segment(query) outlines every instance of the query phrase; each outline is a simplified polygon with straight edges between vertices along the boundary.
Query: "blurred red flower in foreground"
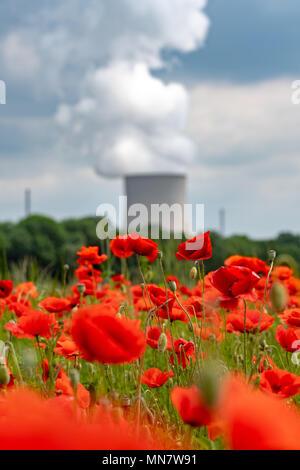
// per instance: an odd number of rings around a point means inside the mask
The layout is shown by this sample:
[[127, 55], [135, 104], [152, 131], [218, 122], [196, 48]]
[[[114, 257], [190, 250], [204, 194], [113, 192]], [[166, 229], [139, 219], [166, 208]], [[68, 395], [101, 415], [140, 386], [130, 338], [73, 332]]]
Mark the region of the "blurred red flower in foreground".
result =
[[142, 355], [146, 346], [145, 336], [143, 331], [140, 327], [140, 320], [132, 320], [125, 317], [116, 317], [115, 314], [109, 313], [109, 305], [93, 305], [78, 310], [72, 318], [72, 336], [75, 342], [78, 346], [84, 358], [89, 361], [97, 361], [101, 363], [114, 364], [119, 364], [134, 361]]
[[194, 385], [189, 388], [179, 387], [175, 387], [171, 392], [171, 400], [174, 406], [175, 407], [184, 423], [195, 427], [199, 427], [210, 424], [212, 417], [212, 412], [210, 408], [205, 404], [202, 396], [202, 392]]
[[176, 255], [177, 259], [180, 260], [184, 259], [194, 261], [198, 260], [202, 260], [211, 258], [212, 254], [212, 247], [210, 237], [209, 239], [210, 231], [199, 235], [185, 242], [179, 244]]
[[234, 377], [230, 377], [223, 386], [222, 397], [219, 406], [219, 410], [220, 416], [224, 425], [224, 431], [229, 447], [234, 450], [295, 450], [300, 449], [300, 443], [299, 439], [300, 431], [300, 414], [292, 407], [283, 402], [249, 386], [241, 379]]
[[295, 329], [291, 328], [285, 329], [282, 325], [278, 325], [275, 337], [276, 339], [284, 350], [288, 352], [292, 352], [292, 353], [300, 349], [300, 329]]
[[232, 266], [230, 267], [222, 267], [214, 272], [211, 278], [211, 283], [215, 288], [221, 292], [223, 300], [230, 300], [235, 297], [251, 297], [254, 288], [257, 283], [260, 279], [256, 273], [245, 267], [240, 267]]
[[147, 385], [151, 388], [155, 388], [159, 387], [163, 385], [167, 382], [169, 378], [173, 377], [174, 374], [173, 371], [169, 371], [169, 373], [166, 371], [163, 372], [159, 369], [154, 367], [149, 369], [145, 371], [141, 378], [142, 383]]
[[32, 339], [39, 336], [49, 339], [52, 335], [58, 328], [58, 324], [55, 318], [55, 314], [50, 314], [37, 310], [28, 310], [25, 314], [18, 319], [18, 323], [9, 323], [11, 322], [5, 324], [6, 329], [10, 331], [15, 337], [22, 338], [27, 338]]
[[11, 293], [13, 289], [13, 282], [9, 280], [0, 280], [0, 298], [4, 298], [8, 297]]
[[29, 390], [23, 389], [17, 391], [13, 391], [1, 396], [0, 401], [0, 417], [1, 421], [0, 432], [0, 449], [11, 450], [86, 450], [126, 450], [163, 449], [165, 445], [158, 434], [153, 431], [153, 439], [142, 432], [138, 435], [133, 428], [125, 419], [114, 416], [107, 410], [103, 410], [99, 406], [95, 411], [92, 423], [82, 419], [79, 414], [76, 421], [73, 412], [72, 398], [63, 396], [46, 400]]

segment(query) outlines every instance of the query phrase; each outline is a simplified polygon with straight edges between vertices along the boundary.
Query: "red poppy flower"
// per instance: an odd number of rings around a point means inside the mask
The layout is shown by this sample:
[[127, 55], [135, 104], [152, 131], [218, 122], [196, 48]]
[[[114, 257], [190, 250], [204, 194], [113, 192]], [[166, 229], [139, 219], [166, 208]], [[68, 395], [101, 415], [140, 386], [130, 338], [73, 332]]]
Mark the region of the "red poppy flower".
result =
[[[244, 311], [239, 311], [226, 315], [226, 319], [227, 331], [232, 332], [244, 332], [244, 330], [250, 333], [255, 333], [258, 327], [259, 323], [260, 315], [260, 311], [256, 310], [247, 309], [246, 316], [246, 325], [244, 325]], [[263, 313], [261, 319], [259, 331], [264, 331], [272, 326], [274, 322], [274, 318], [266, 313]]]
[[[276, 367], [272, 369], [265, 370], [259, 375], [260, 381], [259, 389], [267, 393], [275, 395], [280, 398], [287, 398], [298, 394], [300, 386], [300, 377], [285, 370], [282, 370]], [[253, 379], [254, 380], [256, 376], [254, 376]]]
[[189, 388], [180, 387], [176, 387], [172, 390], [170, 395], [173, 405], [176, 409], [184, 423], [194, 427], [199, 427], [208, 425], [212, 420], [212, 412], [210, 408], [204, 403], [203, 397], [201, 391], [194, 385]]
[[167, 283], [171, 282], [169, 281], [174, 281], [176, 285], [177, 290], [178, 289], [180, 285], [179, 279], [176, 276], [172, 275], [168, 275], [166, 278]]
[[[57, 395], [63, 395], [74, 398], [74, 393], [70, 378], [67, 375], [65, 371], [62, 368], [56, 380], [55, 391]], [[77, 386], [76, 400], [78, 405], [81, 409], [85, 409], [89, 407], [90, 401], [90, 394], [80, 382], [79, 382]]]
[[186, 242], [182, 242], [178, 247], [176, 255], [177, 259], [180, 260], [184, 259], [194, 261], [198, 260], [202, 260], [211, 258], [212, 254], [212, 247], [210, 237], [209, 239], [210, 231], [199, 235], [191, 239]]
[[37, 298], [38, 294], [38, 293], [35, 286], [33, 282], [23, 282], [25, 283], [21, 283], [17, 286], [16, 287], [14, 292], [18, 297], [21, 296], [33, 298]]
[[68, 359], [73, 359], [80, 354], [77, 346], [74, 341], [63, 333], [60, 337], [56, 344], [56, 346], [55, 351], [54, 349], [55, 354], [61, 355], [67, 358]]
[[228, 257], [224, 262], [225, 266], [241, 266], [246, 267], [253, 271], [254, 272], [259, 275], [265, 275], [268, 273], [269, 269], [265, 262], [255, 257], [250, 257], [235, 255]]
[[38, 336], [48, 339], [57, 331], [58, 325], [54, 314], [50, 314], [37, 310], [31, 310], [22, 316], [18, 319], [18, 323], [6, 323], [5, 325], [6, 329], [10, 331], [15, 337], [22, 338], [26, 338], [33, 339]]
[[287, 280], [293, 276], [293, 271], [290, 267], [286, 266], [276, 266], [272, 272], [272, 279], [275, 280], [280, 280], [282, 281]]
[[97, 285], [93, 280], [85, 279], [75, 285], [71, 287], [71, 291], [74, 293], [77, 298], [80, 297], [80, 293], [78, 289], [78, 284], [83, 284], [85, 287], [85, 289], [82, 295], [84, 296], [91, 295], [96, 295], [97, 291]]
[[227, 442], [230, 448], [234, 450], [293, 450], [300, 449], [299, 435], [300, 431], [300, 414], [293, 408], [288, 406], [282, 401], [261, 392], [248, 385], [240, 379], [234, 377], [230, 377], [223, 386], [222, 397], [219, 403], [219, 413], [221, 418], [224, 423], [224, 429]]
[[229, 267], [222, 267], [215, 271], [211, 279], [211, 283], [215, 288], [221, 292], [223, 300], [230, 300], [235, 297], [240, 297], [251, 296], [253, 293], [253, 289], [259, 280], [260, 279], [258, 275], [246, 267], [241, 267], [231, 266]]
[[291, 308], [293, 309], [288, 309], [283, 312], [282, 315], [278, 315], [282, 322], [289, 327], [294, 328], [299, 328], [300, 330], [300, 308]]
[[140, 326], [140, 320], [133, 320], [122, 317], [118, 318], [107, 312], [108, 306], [97, 305], [93, 305], [78, 310], [73, 317], [72, 322], [72, 336], [75, 342], [78, 346], [84, 358], [89, 361], [97, 361], [101, 363], [114, 364], [119, 364], [134, 361], [142, 355], [145, 349], [146, 343], [144, 333]]
[[[183, 369], [190, 365], [190, 361], [195, 359], [195, 347], [193, 342], [186, 341], [185, 339], [180, 338], [175, 341], [174, 342], [174, 348], [176, 356], [177, 356], [178, 364], [182, 366]], [[176, 364], [175, 363], [175, 359], [174, 361], [173, 353], [170, 358], [172, 365]]]
[[131, 284], [129, 280], [127, 280], [127, 279], [124, 275], [120, 274], [117, 274], [113, 276], [112, 275], [111, 279], [113, 282], [116, 289], [117, 287], [117, 289], [121, 287], [121, 285], [125, 285], [123, 286], [129, 285]]
[[134, 433], [134, 427], [123, 418], [116, 418], [109, 410], [98, 407], [93, 417], [93, 422], [89, 421], [86, 416], [84, 420], [79, 413], [74, 426], [73, 404], [69, 397], [58, 397], [47, 400], [32, 391], [22, 389], [11, 391], [1, 396], [0, 403], [1, 424], [0, 429], [0, 450], [7, 450], [120, 450], [134, 450], [165, 449], [165, 444], [155, 429], [151, 429], [152, 438], [141, 430], [140, 434]]
[[[265, 370], [276, 368], [276, 366], [273, 361], [269, 356], [262, 356], [259, 364], [258, 365], [258, 372], [261, 373]], [[258, 357], [254, 356], [252, 361], [254, 365], [257, 363], [257, 358]]]
[[149, 369], [145, 371], [141, 378], [142, 383], [147, 385], [151, 388], [155, 388], [160, 387], [165, 384], [168, 380], [170, 378], [174, 376], [174, 375], [173, 371], [169, 371], [169, 373], [166, 371], [163, 372], [159, 369], [154, 367]]
[[92, 265], [84, 266], [86, 265], [80, 265], [75, 271], [75, 275], [79, 281], [85, 280], [89, 280], [93, 281], [98, 284], [98, 283], [102, 283], [103, 281], [102, 277], [100, 276], [101, 272], [100, 270], [94, 269], [93, 270]]
[[134, 233], [133, 232], [130, 236], [129, 234], [130, 240], [130, 249], [135, 253], [141, 256], [145, 256], [148, 260], [148, 261], [152, 263], [157, 257], [158, 251], [158, 247], [157, 249], [158, 244], [152, 240], [138, 235]]
[[[162, 330], [157, 326], [152, 326], [148, 328], [147, 337], [147, 344], [154, 349], [158, 349], [158, 342], [160, 337], [162, 333]], [[165, 332], [167, 339], [167, 350], [171, 351], [172, 347], [172, 342], [170, 333], [167, 329]]]
[[130, 243], [131, 239], [129, 235], [118, 235], [115, 239], [111, 240], [110, 245], [110, 249], [115, 256], [121, 258], [128, 258], [133, 255], [134, 251], [131, 248]]
[[[160, 313], [163, 318], [168, 318], [168, 312], [171, 313], [172, 309], [175, 299], [174, 294], [169, 290], [167, 290], [167, 297], [166, 294], [166, 290], [154, 284], [150, 284], [152, 285], [147, 285], [147, 289], [151, 300], [157, 308], [158, 307], [162, 305], [168, 300], [170, 301], [158, 311], [158, 315]], [[162, 316], [164, 312], [165, 316]]]
[[71, 309], [70, 303], [69, 299], [65, 298], [49, 297], [39, 303], [38, 305], [42, 308], [49, 312], [53, 313], [62, 314], [66, 311]]
[[0, 280], [0, 298], [4, 298], [8, 297], [11, 293], [13, 289], [13, 282], [9, 280]]
[[99, 255], [99, 248], [98, 246], [94, 246], [86, 247], [82, 246], [80, 251], [77, 252], [77, 255], [79, 255], [78, 262], [80, 264], [100, 264], [105, 261], [107, 260], [107, 255], [103, 254], [104, 255]]
[[300, 350], [300, 329], [296, 329], [292, 328], [285, 329], [282, 325], [278, 325], [275, 337], [276, 339], [284, 350], [292, 353], [297, 351]]

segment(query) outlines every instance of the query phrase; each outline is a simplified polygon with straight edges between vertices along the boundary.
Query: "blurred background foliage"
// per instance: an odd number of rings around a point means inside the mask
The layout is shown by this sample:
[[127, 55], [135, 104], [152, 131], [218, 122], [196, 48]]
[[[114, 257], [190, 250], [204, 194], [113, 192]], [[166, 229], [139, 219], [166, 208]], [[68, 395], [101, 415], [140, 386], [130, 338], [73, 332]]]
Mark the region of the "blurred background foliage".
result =
[[[99, 245], [100, 252], [109, 254], [109, 242], [97, 239], [96, 228], [99, 218], [93, 217], [88, 217], [77, 219], [69, 219], [58, 222], [48, 217], [40, 215], [33, 215], [16, 223], [0, 223], [0, 275], [2, 279], [11, 277], [17, 282], [28, 280], [36, 281], [43, 275], [59, 281], [63, 278], [63, 268], [66, 263], [70, 266], [70, 274], [76, 267], [77, 252], [82, 246]], [[250, 256], [255, 256], [267, 261], [267, 253], [269, 249], [277, 250], [277, 262], [291, 266], [297, 275], [299, 274], [300, 260], [300, 235], [295, 235], [288, 233], [282, 233], [274, 240], [251, 240], [246, 236], [236, 235], [225, 238], [212, 231], [211, 236], [213, 247], [213, 257], [205, 262], [206, 271], [214, 270], [221, 266], [226, 258], [234, 254]], [[172, 274], [177, 276], [183, 281], [188, 283], [188, 275], [193, 263], [187, 262], [178, 262], [175, 256], [176, 249], [181, 240], [158, 240], [159, 247], [163, 253], [163, 262], [166, 274]], [[102, 266], [103, 274], [108, 277], [114, 273], [119, 273], [123, 269], [119, 260], [113, 257], [109, 262]], [[152, 281], [159, 282], [161, 275], [158, 263], [149, 264], [145, 263], [145, 268], [148, 273], [148, 282]], [[132, 280], [137, 281], [136, 261], [134, 256], [128, 260]]]

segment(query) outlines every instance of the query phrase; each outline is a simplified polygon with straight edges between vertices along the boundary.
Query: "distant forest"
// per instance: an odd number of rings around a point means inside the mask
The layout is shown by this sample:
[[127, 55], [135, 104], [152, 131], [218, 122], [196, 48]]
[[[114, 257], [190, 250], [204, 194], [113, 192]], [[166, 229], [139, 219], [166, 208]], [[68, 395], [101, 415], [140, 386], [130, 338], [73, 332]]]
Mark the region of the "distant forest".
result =
[[[101, 241], [96, 236], [96, 226], [99, 219], [92, 217], [76, 219], [69, 219], [58, 222], [50, 218], [39, 215], [32, 215], [16, 223], [0, 223], [0, 275], [2, 279], [9, 276], [11, 266], [17, 266], [27, 260], [29, 278], [36, 276], [39, 269], [47, 269], [51, 276], [61, 279], [64, 265], [68, 263], [71, 272], [76, 266], [76, 253], [81, 246], [98, 245], [101, 252], [107, 253], [109, 249], [109, 243]], [[267, 261], [267, 253], [269, 249], [277, 250], [277, 263], [290, 265], [294, 270], [299, 275], [300, 261], [300, 235], [295, 235], [288, 233], [281, 233], [277, 238], [270, 240], [252, 240], [246, 236], [236, 235], [224, 238], [216, 232], [212, 232], [211, 237], [213, 248], [213, 257], [205, 262], [207, 272], [216, 269], [223, 264], [225, 259], [233, 254], [255, 256]], [[163, 260], [167, 274], [174, 274], [180, 278], [186, 275], [191, 267], [190, 262], [178, 262], [175, 256], [177, 246], [181, 240], [158, 240], [159, 246], [163, 253]], [[109, 273], [116, 272], [121, 272], [121, 265], [119, 260], [113, 258], [109, 263]], [[130, 258], [129, 262], [134, 272], [135, 260]], [[151, 268], [154, 276], [157, 270], [154, 262]], [[33, 264], [35, 269], [29, 269]]]

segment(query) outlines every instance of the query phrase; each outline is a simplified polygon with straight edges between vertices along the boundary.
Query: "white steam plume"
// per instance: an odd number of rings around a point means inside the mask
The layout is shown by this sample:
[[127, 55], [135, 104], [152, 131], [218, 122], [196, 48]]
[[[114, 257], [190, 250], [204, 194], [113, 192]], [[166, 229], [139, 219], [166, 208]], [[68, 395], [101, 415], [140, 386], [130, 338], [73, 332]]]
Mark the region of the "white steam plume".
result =
[[194, 143], [184, 134], [188, 110], [188, 95], [184, 87], [177, 83], [166, 83], [150, 74], [153, 70], [166, 66], [162, 53], [168, 50], [176, 50], [183, 53], [192, 51], [203, 44], [210, 23], [203, 11], [207, 0], [63, 0], [45, 0], [38, 10], [33, 9], [22, 26], [4, 36], [0, 56], [0, 63], [12, 77], [20, 75], [22, 69], [27, 70], [23, 77], [29, 82], [35, 82], [35, 90], [39, 93], [56, 93], [64, 103], [59, 106], [55, 118], [60, 130], [60, 137], [68, 153], [80, 153], [97, 162], [98, 172], [113, 176], [139, 172], [160, 172], [165, 171], [182, 172], [193, 158], [195, 151]]

